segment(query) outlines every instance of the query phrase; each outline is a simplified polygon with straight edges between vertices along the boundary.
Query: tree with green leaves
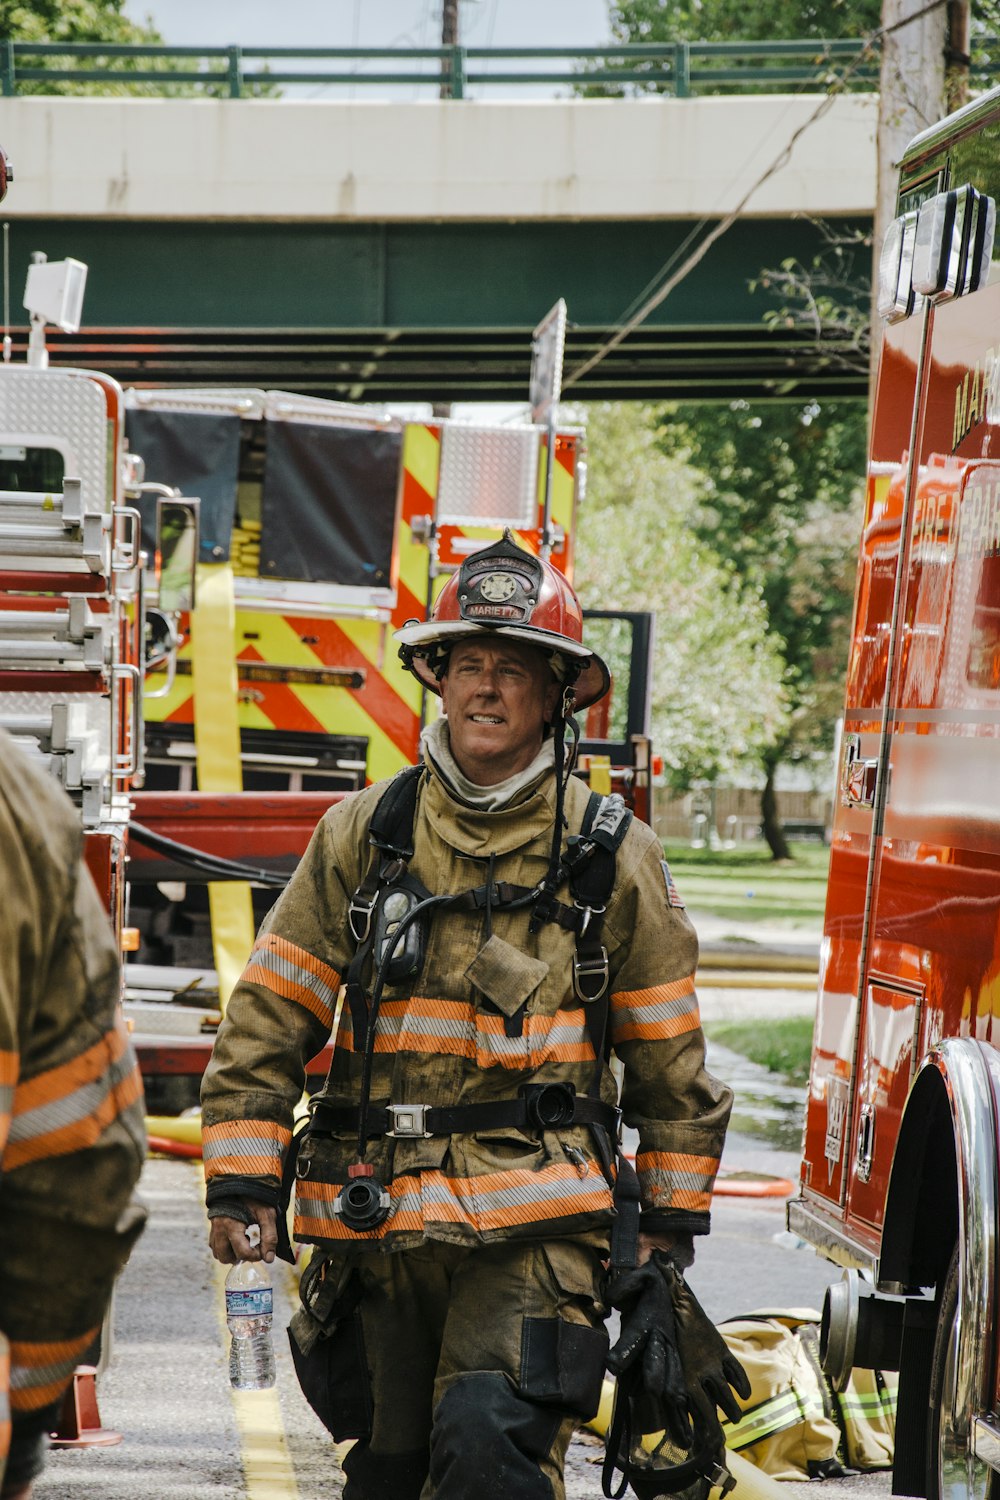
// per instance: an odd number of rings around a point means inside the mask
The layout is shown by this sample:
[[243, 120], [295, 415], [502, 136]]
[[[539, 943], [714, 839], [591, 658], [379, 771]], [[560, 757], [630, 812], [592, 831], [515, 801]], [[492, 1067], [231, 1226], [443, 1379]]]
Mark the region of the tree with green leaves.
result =
[[800, 404], [736, 402], [727, 407], [671, 406], [659, 408], [657, 446], [670, 460], [683, 462], [700, 473], [700, 492], [687, 517], [694, 536], [731, 568], [745, 590], [757, 591], [767, 611], [769, 642], [783, 661], [782, 680], [789, 711], [778, 732], [762, 748], [759, 761], [763, 772], [762, 815], [765, 837], [776, 859], [790, 854], [776, 813], [775, 778], [779, 764], [800, 760], [832, 747], [836, 719], [840, 711], [852, 610], [866, 459], [866, 410], [861, 403]]
[[[82, 44], [117, 46], [162, 46], [165, 38], [149, 22], [140, 25], [124, 14], [125, 0], [32, 0], [27, 5], [13, 0], [0, 0], [0, 38], [16, 42]], [[141, 94], [195, 94], [203, 96], [226, 94], [225, 85], [170, 82], [170, 74], [182, 67], [192, 69], [196, 60], [190, 59], [180, 64], [169, 58], [91, 57], [80, 59], [68, 54], [47, 56], [44, 64], [54, 70], [107, 66], [122, 74], [121, 81], [83, 82], [45, 80], [18, 82], [18, 94], [86, 94], [90, 95]], [[155, 70], [165, 75], [165, 83], [129, 81], [130, 72]], [[270, 96], [277, 91], [266, 83], [254, 83], [252, 90], [255, 96]], [[38, 66], [40, 59], [32, 56], [25, 66]]]
[[623, 403], [598, 403], [587, 408], [588, 488], [577, 531], [575, 582], [585, 605], [656, 612], [653, 682], [652, 733], [673, 790], [683, 791], [699, 780], [715, 781], [754, 764], [787, 733], [782, 659], [768, 633], [766, 612], [759, 586], [741, 579], [734, 565], [719, 561], [709, 541], [694, 534], [688, 524], [705, 484], [680, 456], [666, 454], [658, 442], [658, 409]]
[[820, 38], [827, 39], [864, 37], [877, 28], [880, 21], [880, 0], [613, 0], [609, 7], [611, 30], [616, 42], [653, 42], [683, 40], [727, 41], [736, 40], [774, 40], [790, 38]]
[[131, 44], [157, 44], [163, 42], [160, 34], [149, 25], [139, 25], [123, 14], [124, 0], [31, 0], [30, 4], [19, 3], [15, 0], [0, 0], [0, 34], [6, 39], [21, 41], [44, 42]]

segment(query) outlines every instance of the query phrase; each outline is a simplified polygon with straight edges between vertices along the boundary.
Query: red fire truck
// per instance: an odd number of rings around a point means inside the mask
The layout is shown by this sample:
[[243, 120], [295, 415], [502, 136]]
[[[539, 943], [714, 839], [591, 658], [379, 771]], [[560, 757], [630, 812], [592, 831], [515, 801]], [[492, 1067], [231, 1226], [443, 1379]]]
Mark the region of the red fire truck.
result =
[[1000, 183], [1000, 89], [915, 138], [901, 164], [897, 217], [886, 236], [879, 271], [879, 309], [886, 323], [872, 423], [870, 465], [849, 667], [799, 1198], [789, 1205], [789, 1227], [846, 1270], [828, 1294], [822, 1333], [827, 1371], [841, 1384], [853, 1367], [898, 1369], [900, 1377], [893, 1492], [930, 1497], [986, 1495], [1000, 1466], [1000, 1391], [996, 1318], [1000, 1200], [1000, 448], [1000, 276], [989, 285]]

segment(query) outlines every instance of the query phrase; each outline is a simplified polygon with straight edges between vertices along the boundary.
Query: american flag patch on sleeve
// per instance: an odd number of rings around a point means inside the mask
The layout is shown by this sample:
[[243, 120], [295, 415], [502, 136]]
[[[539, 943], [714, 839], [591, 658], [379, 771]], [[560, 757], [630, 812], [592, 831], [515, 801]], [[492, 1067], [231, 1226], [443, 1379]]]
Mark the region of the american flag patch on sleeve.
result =
[[684, 903], [675, 884], [668, 865], [664, 859], [661, 864], [665, 882], [668, 902], [671, 907], [684, 909]]

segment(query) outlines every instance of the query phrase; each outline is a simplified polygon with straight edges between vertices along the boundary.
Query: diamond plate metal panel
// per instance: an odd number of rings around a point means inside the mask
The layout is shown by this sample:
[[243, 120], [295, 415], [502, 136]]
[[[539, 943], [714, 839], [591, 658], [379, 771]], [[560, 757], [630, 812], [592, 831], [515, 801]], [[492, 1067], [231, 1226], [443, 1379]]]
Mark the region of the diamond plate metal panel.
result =
[[[0, 697], [0, 726], [13, 735], [26, 749], [37, 754], [40, 745], [45, 756], [73, 753], [81, 781], [96, 783], [105, 779], [110, 765], [112, 702], [109, 696], [92, 693], [60, 693], [56, 695], [37, 692], [1, 692]], [[64, 703], [67, 709], [65, 744], [51, 745], [53, 706]]]
[[442, 434], [437, 520], [440, 525], [510, 526], [516, 530], [537, 526], [540, 428], [499, 428], [444, 426]]
[[84, 509], [107, 512], [114, 501], [108, 482], [108, 419], [103, 391], [96, 383], [83, 377], [56, 370], [38, 370], [14, 365], [0, 368], [0, 443], [53, 448], [62, 453], [65, 475], [81, 479]]

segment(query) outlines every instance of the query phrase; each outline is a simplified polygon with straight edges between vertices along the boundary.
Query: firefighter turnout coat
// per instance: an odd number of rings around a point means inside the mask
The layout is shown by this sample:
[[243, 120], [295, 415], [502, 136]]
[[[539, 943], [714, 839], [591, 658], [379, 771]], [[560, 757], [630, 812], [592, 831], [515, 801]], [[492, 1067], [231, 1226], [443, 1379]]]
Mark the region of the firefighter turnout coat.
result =
[[96, 1339], [116, 1274], [142, 1226], [144, 1212], [130, 1200], [146, 1153], [141, 1082], [121, 1012], [119, 960], [107, 915], [81, 859], [82, 831], [76, 810], [51, 778], [36, 770], [6, 734], [0, 734], [0, 1135], [0, 1475], [13, 1421], [12, 1472], [18, 1463], [19, 1436], [41, 1423]]
[[[204, 1153], [210, 1198], [229, 1177], [277, 1186], [307, 1063], [337, 1029], [327, 1098], [357, 1111], [363, 1062], [348, 1006], [337, 1003], [341, 980], [356, 948], [348, 906], [370, 863], [368, 827], [385, 782], [347, 798], [324, 815], [291, 882], [263, 924], [247, 966], [229, 1002], [202, 1089]], [[572, 984], [574, 936], [553, 922], [529, 933], [529, 911], [447, 910], [432, 917], [420, 975], [385, 990], [374, 1036], [371, 1104], [458, 1106], [514, 1099], [524, 1084], [568, 1082], [584, 1095], [596, 1071], [585, 1009]], [[637, 1129], [644, 1230], [707, 1233], [711, 1193], [731, 1104], [731, 1092], [706, 1072], [694, 978], [697, 943], [651, 829], [634, 821], [617, 853], [615, 882], [602, 929], [610, 960], [609, 1040], [624, 1072], [624, 1121]], [[334, 1208], [358, 1149], [356, 1127], [305, 1139], [297, 1165], [293, 1236], [332, 1249], [406, 1249], [430, 1240], [472, 1245], [500, 1239], [610, 1233], [612, 1199], [588, 1125], [540, 1131], [509, 1127], [427, 1138], [376, 1137], [367, 1143], [366, 1160], [390, 1193], [390, 1214], [377, 1228], [360, 1233], [344, 1224]], [[457, 802], [434, 766], [429, 764], [418, 794], [410, 870], [432, 894], [459, 892], [494, 881], [533, 887], [547, 872], [555, 813], [556, 781], [551, 770], [505, 809], [486, 813]], [[568, 830], [580, 829], [589, 793], [572, 777], [565, 797]], [[605, 1101], [616, 1101], [616, 1081], [605, 1065], [600, 1087]]]

